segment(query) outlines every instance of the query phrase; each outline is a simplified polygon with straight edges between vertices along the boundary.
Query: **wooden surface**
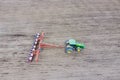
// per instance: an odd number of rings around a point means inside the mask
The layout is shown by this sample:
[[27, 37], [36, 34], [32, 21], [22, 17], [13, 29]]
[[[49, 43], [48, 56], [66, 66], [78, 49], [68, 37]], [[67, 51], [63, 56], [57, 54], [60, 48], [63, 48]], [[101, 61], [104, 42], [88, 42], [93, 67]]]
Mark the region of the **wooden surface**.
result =
[[[0, 0], [0, 80], [120, 80], [120, 0]], [[46, 33], [44, 41], [50, 43], [64, 45], [64, 41], [68, 39], [73, 38], [81, 42], [85, 43], [86, 47], [80, 54], [75, 54], [67, 55], [64, 53], [64, 49], [45, 49], [41, 52], [38, 63], [33, 62], [29, 64], [26, 62], [33, 40], [33, 35], [37, 33], [43, 31]]]

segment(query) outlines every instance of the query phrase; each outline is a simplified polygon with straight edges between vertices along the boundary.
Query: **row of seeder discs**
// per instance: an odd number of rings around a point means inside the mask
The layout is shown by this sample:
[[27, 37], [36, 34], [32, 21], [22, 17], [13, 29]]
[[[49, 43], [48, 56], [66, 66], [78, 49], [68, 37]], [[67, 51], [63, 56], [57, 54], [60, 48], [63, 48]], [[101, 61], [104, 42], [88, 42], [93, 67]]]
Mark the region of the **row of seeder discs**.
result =
[[28, 61], [28, 62], [32, 62], [32, 61], [34, 57], [35, 51], [37, 48], [38, 43], [39, 45], [38, 41], [39, 43], [38, 39], [40, 36], [40, 34], [38, 32], [35, 36], [35, 40], [34, 41], [31, 49], [29, 54]]

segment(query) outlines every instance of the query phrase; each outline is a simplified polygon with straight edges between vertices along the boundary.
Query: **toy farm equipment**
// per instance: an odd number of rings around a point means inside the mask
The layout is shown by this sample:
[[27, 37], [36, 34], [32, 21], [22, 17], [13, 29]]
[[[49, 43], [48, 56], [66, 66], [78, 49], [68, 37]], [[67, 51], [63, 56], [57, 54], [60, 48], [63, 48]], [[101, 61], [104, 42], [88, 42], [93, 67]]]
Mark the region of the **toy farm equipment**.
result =
[[32, 48], [29, 55], [28, 60], [28, 62], [32, 62], [35, 57], [35, 61], [38, 62], [38, 58], [42, 48], [49, 48], [53, 47], [58, 48], [63, 48], [63, 46], [55, 45], [53, 44], [43, 43], [44, 35], [45, 35], [43, 31], [40, 35], [38, 32], [35, 36], [35, 39], [33, 43]]
[[82, 43], [80, 43], [73, 39], [70, 39], [66, 41], [65, 44], [65, 52], [68, 53], [72, 53], [73, 51], [77, 51], [79, 53], [81, 50], [82, 49], [86, 48], [84, 47], [86, 46]]

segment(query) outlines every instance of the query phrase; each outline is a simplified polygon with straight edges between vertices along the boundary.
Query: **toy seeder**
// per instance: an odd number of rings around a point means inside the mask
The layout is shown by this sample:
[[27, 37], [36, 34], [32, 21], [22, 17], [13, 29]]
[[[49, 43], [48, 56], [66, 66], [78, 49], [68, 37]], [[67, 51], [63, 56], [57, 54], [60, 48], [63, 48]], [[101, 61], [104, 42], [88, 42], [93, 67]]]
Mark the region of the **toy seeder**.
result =
[[41, 51], [41, 49], [46, 48], [54, 48], [52, 47], [57, 48], [63, 48], [64, 46], [57, 45], [45, 43], [43, 43], [44, 35], [45, 35], [43, 31], [41, 34], [39, 33], [38, 32], [35, 36], [35, 40], [34, 41], [31, 49], [30, 52], [28, 59], [28, 62], [32, 62], [35, 57], [35, 61], [38, 62], [39, 55]]

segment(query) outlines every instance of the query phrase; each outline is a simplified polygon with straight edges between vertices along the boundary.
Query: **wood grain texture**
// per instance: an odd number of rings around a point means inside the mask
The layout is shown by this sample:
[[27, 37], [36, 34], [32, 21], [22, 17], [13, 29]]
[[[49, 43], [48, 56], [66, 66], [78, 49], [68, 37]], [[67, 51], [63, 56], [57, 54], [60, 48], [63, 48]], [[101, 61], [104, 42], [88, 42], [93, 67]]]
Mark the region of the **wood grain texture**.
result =
[[[120, 80], [120, 0], [0, 0], [0, 80]], [[41, 52], [38, 63], [33, 62], [29, 64], [25, 61], [27, 61], [28, 54], [32, 44], [33, 40], [33, 35], [37, 33], [43, 31], [46, 33], [44, 41], [50, 43], [59, 44], [64, 45], [64, 41], [70, 38], [73, 38], [81, 42], [85, 42], [86, 48], [79, 54], [66, 55], [64, 52], [64, 49], [45, 49]]]

